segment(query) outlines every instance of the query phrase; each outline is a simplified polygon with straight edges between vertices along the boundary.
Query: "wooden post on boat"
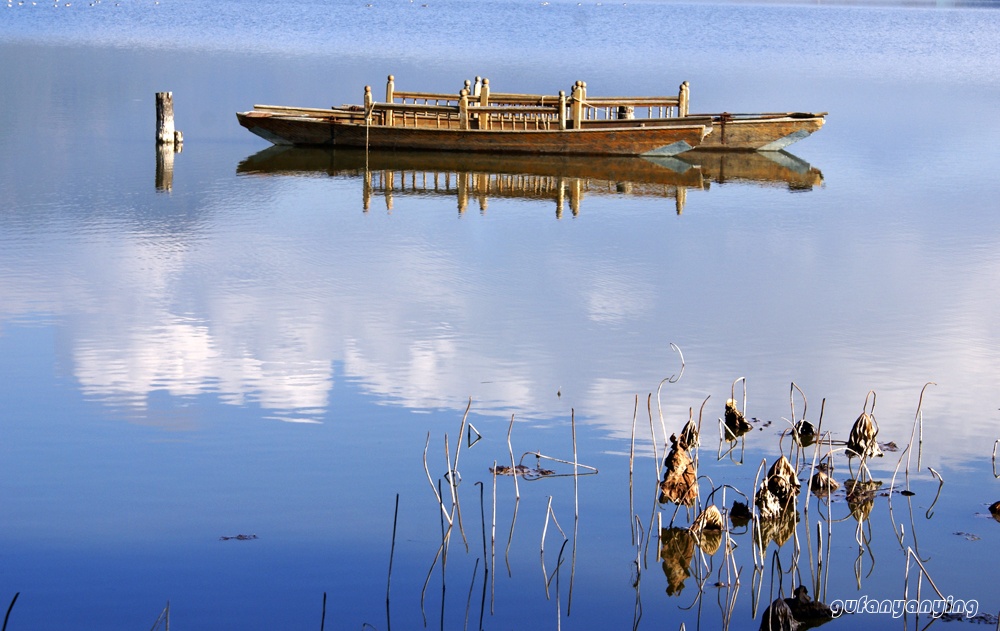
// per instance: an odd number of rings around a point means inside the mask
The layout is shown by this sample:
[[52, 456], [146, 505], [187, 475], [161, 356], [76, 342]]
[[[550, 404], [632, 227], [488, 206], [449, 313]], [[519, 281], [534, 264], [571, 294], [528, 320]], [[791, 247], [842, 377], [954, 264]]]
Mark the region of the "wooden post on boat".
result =
[[487, 108], [488, 107], [490, 91], [489, 84], [489, 80], [484, 78], [481, 82], [477, 81], [477, 85], [480, 85], [479, 98], [479, 106], [484, 110], [478, 114], [479, 124], [479, 129], [490, 129], [490, 117]]
[[[386, 94], [385, 103], [392, 104], [394, 100], [394, 75], [388, 75], [386, 90]], [[385, 123], [388, 127], [393, 125], [393, 113], [391, 109], [385, 111]]]
[[684, 81], [680, 86], [678, 102], [678, 115], [682, 117], [688, 116], [689, 112], [689, 85], [688, 81]]
[[574, 217], [578, 216], [580, 211], [580, 205], [583, 195], [583, 191], [582, 180], [578, 178], [574, 178], [570, 184], [570, 206], [571, 212]]
[[572, 109], [571, 118], [572, 122], [571, 129], [578, 129], [582, 128], [583, 106], [583, 94], [582, 81], [577, 81], [574, 85], [571, 98], [572, 100]]
[[469, 115], [468, 108], [469, 94], [468, 90], [464, 89], [460, 91], [459, 106], [459, 125], [461, 130], [469, 130]]
[[371, 86], [365, 86], [364, 99], [365, 121], [368, 125], [372, 124], [372, 117], [374, 101], [371, 91]]
[[459, 214], [464, 214], [468, 206], [469, 188], [469, 173], [457, 173], [456, 176], [457, 196], [458, 210]]
[[566, 98], [565, 91], [561, 90], [559, 92], [559, 130], [565, 130], [567, 121], [566, 116]]
[[370, 206], [373, 189], [372, 184], [372, 172], [366, 168], [365, 170], [363, 184], [363, 212], [368, 213]]

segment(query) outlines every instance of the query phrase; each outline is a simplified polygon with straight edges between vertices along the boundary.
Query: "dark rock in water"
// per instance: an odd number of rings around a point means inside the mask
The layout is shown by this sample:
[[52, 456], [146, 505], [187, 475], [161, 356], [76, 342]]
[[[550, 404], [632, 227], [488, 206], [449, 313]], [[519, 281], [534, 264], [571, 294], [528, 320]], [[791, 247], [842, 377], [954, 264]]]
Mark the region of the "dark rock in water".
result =
[[729, 512], [729, 516], [733, 526], [736, 527], [742, 527], [747, 525], [753, 516], [747, 504], [734, 500], [733, 505]]
[[994, 503], [989, 507], [990, 512], [995, 516], [1000, 515], [1000, 501], [998, 501]]
[[795, 619], [789, 606], [783, 599], [779, 598], [773, 601], [765, 610], [762, 616], [760, 627], [760, 631], [797, 631], [800, 627], [800, 623]]
[[833, 619], [832, 609], [824, 603], [810, 599], [806, 586], [800, 585], [794, 592], [793, 598], [777, 599], [772, 602], [764, 612], [761, 620], [760, 631], [802, 631], [819, 626]]
[[793, 617], [805, 625], [800, 628], [808, 628], [818, 626], [833, 619], [832, 609], [824, 603], [812, 599], [808, 594], [808, 590], [804, 585], [800, 585], [794, 592], [794, 597], [785, 600], [791, 610]]

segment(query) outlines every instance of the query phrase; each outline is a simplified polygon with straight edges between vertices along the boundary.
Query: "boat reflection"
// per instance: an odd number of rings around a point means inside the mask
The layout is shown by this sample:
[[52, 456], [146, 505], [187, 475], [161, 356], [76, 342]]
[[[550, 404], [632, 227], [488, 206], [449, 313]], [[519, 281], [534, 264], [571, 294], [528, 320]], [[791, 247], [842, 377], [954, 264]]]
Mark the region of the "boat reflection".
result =
[[556, 216], [561, 217], [567, 204], [574, 216], [579, 214], [584, 196], [629, 196], [673, 199], [678, 215], [684, 210], [688, 190], [708, 190], [712, 184], [743, 183], [782, 186], [794, 191], [806, 191], [823, 184], [822, 172], [787, 152], [691, 152], [673, 157], [521, 156], [461, 153], [373, 151], [273, 146], [246, 158], [237, 166], [237, 173], [248, 175], [304, 175], [325, 173], [331, 176], [356, 177], [363, 180], [363, 209], [368, 212], [375, 196], [383, 196], [387, 210], [392, 210], [394, 195], [456, 196], [459, 213], [464, 213], [471, 203], [477, 203], [481, 211], [486, 211], [490, 198], [553, 200], [556, 205]]

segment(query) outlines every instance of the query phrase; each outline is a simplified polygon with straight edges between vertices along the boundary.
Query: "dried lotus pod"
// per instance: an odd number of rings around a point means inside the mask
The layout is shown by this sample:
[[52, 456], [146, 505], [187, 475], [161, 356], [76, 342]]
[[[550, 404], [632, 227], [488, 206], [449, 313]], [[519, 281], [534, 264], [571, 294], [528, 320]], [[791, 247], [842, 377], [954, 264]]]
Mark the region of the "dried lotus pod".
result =
[[779, 503], [783, 506], [789, 503], [799, 491], [800, 485], [793, 467], [787, 457], [783, 456], [776, 460], [769, 470], [766, 479], [766, 485], [768, 489], [777, 499]]
[[689, 418], [688, 422], [684, 426], [681, 431], [681, 438], [689, 449], [698, 446], [699, 442], [699, 432], [693, 420]]
[[693, 505], [698, 496], [697, 474], [694, 463], [688, 453], [684, 442], [673, 435], [670, 438], [672, 445], [671, 449], [664, 463], [666, 470], [663, 481], [660, 485], [659, 503], [672, 502], [676, 504], [688, 506]]
[[865, 459], [872, 457], [882, 457], [883, 453], [879, 447], [876, 439], [878, 432], [878, 427], [872, 415], [863, 412], [853, 424], [847, 444], [846, 452], [849, 458], [858, 457]]
[[882, 485], [882, 481], [869, 480], [867, 481], [852, 480], [845, 481], [845, 489], [847, 492], [847, 499], [849, 508], [852, 516], [859, 522], [868, 519], [874, 506], [874, 501], [877, 494], [878, 490]]
[[679, 595], [684, 587], [684, 581], [691, 576], [690, 566], [694, 555], [695, 543], [694, 538], [688, 530], [683, 528], [672, 527], [661, 529], [660, 534], [660, 556], [663, 560], [662, 567], [668, 583], [667, 592], [668, 596]]
[[803, 447], [811, 446], [816, 440], [816, 430], [812, 423], [802, 418], [794, 425], [792, 435], [796, 443]]
[[752, 425], [747, 421], [743, 413], [737, 407], [736, 401], [731, 398], [726, 400], [725, 409], [724, 421], [727, 432], [727, 439], [736, 438], [748, 432], [752, 429]]
[[761, 486], [754, 498], [754, 502], [763, 520], [771, 520], [777, 518], [781, 513], [783, 508], [783, 504], [768, 487], [765, 481]]
[[817, 470], [810, 482], [810, 490], [817, 498], [824, 498], [839, 488], [840, 484], [823, 470]]
[[754, 542], [766, 549], [768, 542], [773, 541], [779, 546], [783, 545], [793, 536], [799, 516], [798, 511], [791, 507], [786, 507], [770, 517], [766, 517], [762, 510], [761, 519], [754, 523]]
[[723, 519], [720, 510], [714, 505], [710, 505], [697, 517], [691, 527], [692, 531], [713, 530], [722, 530], [724, 525]]

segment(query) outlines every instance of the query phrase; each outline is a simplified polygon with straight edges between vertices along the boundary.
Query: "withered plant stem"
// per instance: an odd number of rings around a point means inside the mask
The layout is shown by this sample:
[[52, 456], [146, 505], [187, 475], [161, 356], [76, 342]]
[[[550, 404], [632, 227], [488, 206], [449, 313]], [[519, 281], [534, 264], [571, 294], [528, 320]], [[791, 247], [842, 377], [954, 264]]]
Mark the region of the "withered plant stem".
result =
[[[629, 457], [629, 505], [631, 540], [634, 546], [636, 542], [636, 532], [635, 525], [633, 521], [634, 509], [633, 475], [634, 471], [635, 437], [635, 432], [637, 416], [638, 400], [638, 393], [635, 396], [635, 405], [633, 415], [631, 431], [631, 437]], [[996, 445], [994, 449], [994, 455], [996, 450]], [[656, 480], [659, 481], [659, 476]]]
[[[11, 601], [6, 611], [2, 628], [2, 631], [6, 631], [7, 626], [11, 612], [19, 596], [20, 592], [16, 592]], [[160, 620], [158, 618], [157, 622]], [[155, 623], [154, 628], [155, 630]]]
[[[391, 630], [391, 618], [389, 614], [390, 610], [390, 598], [391, 576], [393, 564], [395, 543], [397, 527], [399, 500], [399, 495], [397, 492], [395, 502], [394, 517], [392, 534], [389, 563], [387, 579], [386, 602], [387, 628]], [[326, 593], [324, 592], [323, 607], [325, 621], [326, 597]]]

